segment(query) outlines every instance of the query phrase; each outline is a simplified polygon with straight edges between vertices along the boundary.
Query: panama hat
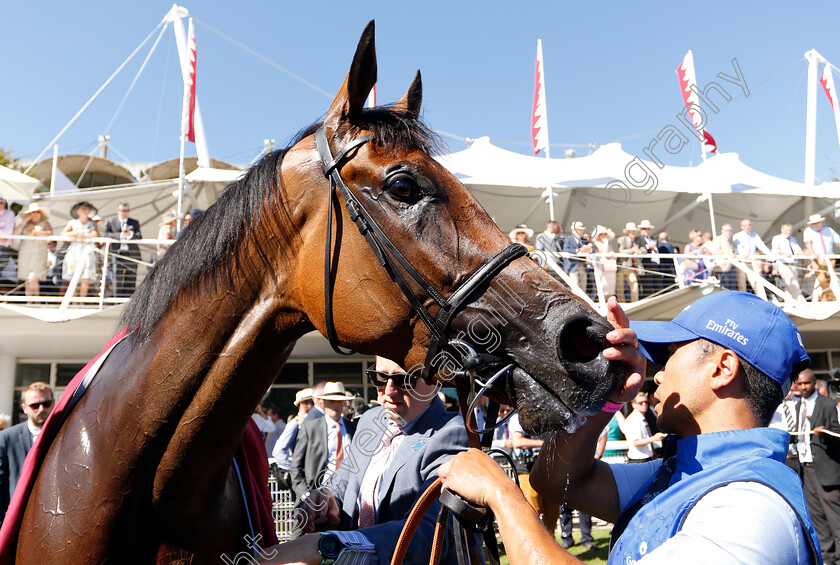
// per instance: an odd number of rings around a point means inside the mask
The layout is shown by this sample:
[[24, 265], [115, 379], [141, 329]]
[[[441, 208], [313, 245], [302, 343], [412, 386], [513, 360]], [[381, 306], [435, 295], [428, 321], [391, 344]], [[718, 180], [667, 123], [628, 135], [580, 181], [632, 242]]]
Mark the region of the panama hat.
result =
[[321, 400], [352, 400], [354, 396], [347, 393], [343, 383], [339, 382], [326, 382], [323, 393], [318, 396]]
[[585, 225], [580, 221], [574, 221], [570, 226], [573, 231], [578, 230], [585, 230]]
[[516, 233], [521, 232], [525, 232], [529, 239], [533, 237], [534, 231], [526, 226], [527, 225], [522, 224], [517, 226], [509, 233], [509, 238], [514, 239]]
[[646, 219], [642, 220], [638, 226], [639, 229], [653, 229], [654, 225], [650, 223], [650, 221]]
[[32, 212], [40, 211], [42, 216], [42, 220], [48, 220], [51, 211], [47, 208], [39, 205], [35, 203], [30, 203], [27, 209], [21, 211], [19, 215], [22, 217], [28, 217]]
[[638, 229], [635, 223], [633, 222], [627, 222], [623, 231], [624, 231], [625, 235], [628, 231], [638, 231]]
[[[170, 211], [163, 214], [162, 219], [159, 226], [165, 226], [163, 225], [171, 224], [177, 221], [177, 215], [173, 212]], [[308, 388], [303, 390], [309, 390]], [[311, 389], [310, 391], [310, 397], [311, 395]]]
[[612, 239], [610, 234], [610, 230], [606, 227], [602, 225], [597, 225], [593, 231], [592, 236], [591, 236], [593, 240], [602, 234], [608, 234], [608, 239]]
[[824, 218], [821, 214], [817, 213], [818, 214], [813, 214], [809, 216], [808, 223], [812, 224], [825, 221], [825, 216]]
[[308, 401], [312, 401], [312, 388], [307, 388], [297, 391], [293, 405], [297, 407], [301, 402]]

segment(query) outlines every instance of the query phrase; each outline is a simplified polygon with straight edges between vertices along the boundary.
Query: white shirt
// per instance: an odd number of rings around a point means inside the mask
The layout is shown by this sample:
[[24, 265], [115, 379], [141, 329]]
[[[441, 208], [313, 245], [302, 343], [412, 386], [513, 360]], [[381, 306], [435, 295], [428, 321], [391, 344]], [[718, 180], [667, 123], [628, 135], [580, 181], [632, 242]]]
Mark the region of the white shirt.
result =
[[[710, 491], [699, 500], [686, 518], [681, 531], [638, 561], [641, 565], [666, 564], [739, 564], [784, 565], [810, 562], [807, 541], [794, 511], [780, 495], [768, 487], [759, 483], [738, 481]], [[622, 512], [627, 509], [639, 484], [644, 484], [655, 474], [662, 462], [658, 460], [646, 464], [626, 465], [611, 465], [618, 489]]]
[[767, 255], [772, 254], [756, 232], [748, 232], [740, 231], [733, 236], [733, 244], [736, 254], [742, 258], [751, 257], [758, 250]]
[[809, 226], [803, 232], [803, 242], [811, 242], [813, 251], [816, 255], [830, 254], [834, 254], [834, 244], [840, 246], [840, 235], [830, 227], [825, 226], [818, 232]]
[[648, 438], [652, 435], [648, 424], [642, 413], [634, 409], [632, 413], [627, 417], [621, 425], [621, 429], [628, 441], [628, 458], [633, 460], [653, 458], [653, 445], [649, 444], [637, 447], [632, 444], [633, 440], [643, 439]]
[[802, 255], [802, 250], [795, 237], [791, 236], [787, 237], [782, 234], [779, 234], [774, 236], [771, 242], [771, 248], [774, 253], [778, 254], [778, 261], [784, 263], [790, 264], [796, 262], [796, 259], [785, 256], [786, 252], [795, 255]]

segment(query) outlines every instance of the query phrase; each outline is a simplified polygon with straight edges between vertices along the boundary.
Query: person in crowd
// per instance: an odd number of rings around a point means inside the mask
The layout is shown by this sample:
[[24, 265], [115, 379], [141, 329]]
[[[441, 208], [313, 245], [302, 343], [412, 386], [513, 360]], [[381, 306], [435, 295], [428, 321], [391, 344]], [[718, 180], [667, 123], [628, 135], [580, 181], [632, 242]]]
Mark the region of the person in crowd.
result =
[[15, 227], [15, 214], [8, 208], [8, 201], [4, 198], [0, 196], [0, 276], [5, 271], [14, 254], [12, 248], [12, 240], [4, 237], [13, 234]]
[[571, 224], [571, 231], [564, 239], [563, 251], [570, 254], [578, 255], [580, 257], [567, 257], [564, 266], [564, 270], [570, 277], [575, 284], [585, 293], [587, 289], [586, 255], [591, 252], [592, 248], [591, 244], [586, 239], [586, 228], [582, 222], [576, 221]]
[[22, 394], [21, 408], [26, 416], [25, 421], [0, 432], [0, 524], [7, 511], [14, 491], [20, 477], [23, 464], [27, 454], [40, 433], [43, 426], [52, 409], [54, 399], [52, 391], [49, 385], [43, 382], [34, 382], [26, 387]]
[[784, 463], [793, 470], [801, 477], [802, 473], [801, 465], [799, 460], [798, 443], [804, 430], [805, 422], [804, 414], [800, 411], [801, 407], [800, 388], [795, 381], [783, 401], [775, 411], [768, 427], [787, 431], [790, 435], [790, 442]]
[[268, 404], [264, 409], [267, 417], [272, 424], [273, 428], [267, 435], [265, 440], [266, 446], [266, 451], [268, 454], [272, 453], [275, 445], [284, 430], [286, 425], [280, 408], [275, 404]]
[[817, 257], [834, 254], [834, 245], [840, 246], [840, 235], [832, 227], [824, 226], [825, 218], [819, 214], [814, 214], [809, 217], [808, 222], [809, 226], [803, 231], [803, 238], [808, 254]]
[[127, 202], [120, 202], [116, 209], [117, 215], [107, 220], [103, 236], [113, 239], [119, 239], [120, 244], [110, 244], [111, 281], [115, 286], [116, 296], [123, 297], [131, 296], [135, 290], [138, 262], [141, 258], [141, 254], [137, 245], [126, 243], [131, 240], [142, 239], [139, 222], [135, 219], [129, 217], [130, 207]]
[[159, 261], [165, 254], [175, 241], [175, 226], [178, 218], [174, 212], [169, 211], [164, 214], [161, 221], [157, 237], [158, 240], [171, 240], [173, 243], [158, 243], [156, 247], [155, 257], [153, 262]]
[[733, 233], [733, 229], [731, 224], [723, 224], [720, 229], [720, 234], [714, 237], [707, 247], [714, 256], [715, 262], [712, 272], [718, 279], [722, 288], [729, 290], [737, 290], [737, 278], [732, 261], [736, 256], [731, 240]]
[[204, 210], [199, 208], [194, 208], [187, 212], [184, 216], [183, 221], [184, 225], [182, 229], [176, 234], [176, 239], [178, 239], [182, 236], [183, 232], [189, 225], [200, 217], [204, 212]]
[[[265, 563], [305, 563], [317, 565], [324, 559], [342, 558], [357, 565], [365, 565], [372, 562], [389, 563], [405, 521], [418, 498], [435, 479], [440, 465], [469, 446], [463, 421], [459, 415], [447, 412], [434, 386], [427, 384], [388, 359], [377, 357], [375, 366], [367, 371], [369, 381], [376, 387], [381, 406], [367, 411], [359, 421], [356, 437], [365, 439], [353, 444], [348, 451], [346, 462], [320, 493], [326, 504], [313, 505], [313, 509], [322, 508], [314, 517], [326, 516], [338, 528], [319, 534], [312, 534], [275, 547], [276, 555]], [[428, 562], [440, 502], [435, 502], [427, 512], [408, 547], [405, 565], [420, 565]], [[441, 564], [452, 565], [459, 563], [452, 543], [445, 543]]]
[[[673, 286], [676, 280], [676, 264], [674, 258], [661, 258], [661, 266], [660, 264], [664, 287]], [[657, 246], [657, 250], [660, 255], [665, 254], [673, 254], [678, 252], [670, 241], [669, 233], [664, 231], [659, 233], [657, 238], [658, 242]]]
[[[46, 281], [46, 273], [48, 265], [48, 248], [56, 243], [43, 240], [20, 240], [18, 254], [18, 279], [25, 282], [25, 296], [37, 296], [40, 292], [40, 282]], [[32, 202], [28, 208], [20, 212], [18, 224], [13, 233], [28, 236], [49, 236], [53, 234], [52, 228], [48, 220], [50, 213], [49, 209]]]
[[792, 299], [799, 300], [805, 299], [800, 288], [798, 273], [798, 265], [796, 256], [804, 254], [796, 238], [792, 235], [793, 231], [792, 223], [783, 223], [780, 229], [780, 233], [772, 238], [771, 245], [771, 250], [777, 258], [773, 265], [773, 274], [781, 279], [783, 283], [783, 289], [789, 293]]
[[634, 302], [639, 300], [639, 271], [641, 263], [638, 257], [642, 252], [637, 242], [637, 225], [633, 222], [627, 222], [623, 231], [624, 235], [617, 238], [616, 242], [619, 254], [629, 255], [629, 257], [623, 257], [618, 260], [618, 266], [616, 278], [616, 290], [617, 296], [620, 301], [625, 301], [626, 296], [625, 291], [625, 281], [630, 293], [630, 301]]
[[312, 388], [306, 388], [296, 392], [295, 399], [293, 403], [298, 410], [297, 414], [289, 420], [270, 453], [275, 460], [278, 468], [278, 482], [281, 489], [292, 490], [292, 497], [295, 493], [292, 489], [290, 475], [291, 461], [296, 443], [299, 428], [314, 405], [312, 398]]
[[[262, 404], [257, 404], [257, 405], [252, 414], [251, 418], [254, 422], [262, 435], [264, 443], [267, 442], [268, 435], [274, 432], [274, 425], [268, 416]], [[271, 451], [267, 449], [267, 453], [271, 453]]]
[[834, 402], [826, 396], [820, 395], [817, 389], [815, 376], [810, 369], [806, 369], [798, 375], [795, 385], [799, 388], [801, 401], [796, 415], [802, 423], [799, 429], [806, 433], [798, 436], [799, 441], [797, 445], [801, 467], [804, 490], [810, 516], [819, 538], [824, 563], [834, 563], [840, 560], [840, 438], [830, 434], [840, 434], [840, 424]]
[[[342, 382], [326, 382], [317, 397], [323, 406], [324, 413], [319, 417], [312, 418], [308, 416], [300, 427], [290, 467], [290, 476], [297, 499], [296, 508], [303, 508], [310, 493], [321, 485], [326, 476], [335, 472], [344, 460], [345, 451], [350, 444], [356, 425], [343, 417], [343, 411], [347, 401], [352, 400], [353, 396], [346, 392]], [[297, 528], [292, 537], [298, 537], [303, 534], [303, 530]]]
[[631, 403], [633, 410], [625, 419], [621, 426], [621, 430], [628, 442], [627, 459], [632, 463], [644, 463], [654, 459], [654, 449], [657, 443], [662, 442], [667, 434], [661, 432], [653, 433], [645, 416], [648, 411], [649, 405], [648, 393], [639, 392]]
[[60, 234], [72, 238], [72, 242], [68, 247], [64, 257], [62, 279], [68, 282], [72, 279], [76, 271], [80, 271], [79, 295], [83, 297], [87, 296], [91, 278], [95, 274], [96, 256], [95, 246], [88, 240], [98, 237], [99, 233], [96, 224], [91, 218], [98, 210], [88, 201], [82, 201], [75, 204], [70, 211], [71, 219]]
[[[750, 277], [750, 283], [754, 291], [758, 283], [754, 281], [759, 277], [758, 271], [764, 268], [764, 262], [752, 258], [759, 252], [765, 255], [770, 255], [771, 252], [756, 232], [752, 231], [752, 225], [751, 220], [745, 218], [740, 222], [741, 231], [733, 235], [733, 244], [736, 254], [744, 263], [746, 267], [752, 270], [754, 274]], [[738, 291], [746, 292], [747, 274], [740, 269], [737, 269], [736, 274]]]
[[321, 380], [320, 382], [316, 383], [312, 390], [313, 407], [306, 416], [306, 420], [310, 420], [322, 417], [324, 415], [325, 411], [324, 403], [321, 397], [327, 383]]
[[640, 298], [645, 298], [658, 291], [663, 288], [662, 281], [660, 274], [660, 259], [658, 255], [658, 243], [651, 233], [654, 226], [649, 220], [645, 219], [638, 224], [638, 228], [639, 234], [636, 238], [636, 242], [641, 254], [641, 272], [639, 277], [640, 293]]
[[809, 263], [807, 271], [803, 277], [806, 280], [815, 277], [814, 284], [810, 300], [814, 302], [827, 302], [834, 301], [836, 298], [831, 286], [831, 278], [828, 269], [829, 264], [833, 267], [833, 261], [826, 261], [822, 258], [814, 257]]
[[703, 245], [702, 234], [699, 230], [691, 230], [689, 233], [689, 243], [685, 245], [683, 253], [692, 257], [686, 257], [683, 261], [683, 274], [684, 280], [687, 285], [696, 281], [705, 280], [708, 276], [708, 271], [705, 263], [703, 257], [709, 253], [708, 249]]
[[[563, 251], [564, 239], [562, 226], [556, 221], [551, 220], [547, 222], [545, 231], [536, 236], [536, 250], [541, 251], [552, 256], [551, 258], [560, 266], [561, 262], [559, 254]], [[548, 272], [554, 275], [553, 269], [547, 263], [543, 266]]]
[[[608, 303], [608, 316], [615, 329], [605, 338], [614, 346], [603, 351], [606, 358], [623, 364], [622, 379], [606, 406], [573, 432], [558, 433], [545, 443], [531, 475], [531, 482], [542, 494], [614, 523], [610, 563], [759, 563], [763, 565], [820, 563], [819, 542], [807, 509], [800, 479], [783, 462], [790, 438], [786, 432], [766, 427], [796, 375], [810, 363], [797, 328], [778, 306], [742, 292], [716, 292], [698, 299], [670, 322], [629, 322], [615, 300]], [[444, 486], [477, 504], [487, 506], [494, 512], [511, 565], [577, 562], [545, 532], [531, 508], [494, 461], [478, 450], [470, 450], [442, 466], [439, 473]], [[610, 465], [592, 458], [601, 430], [624, 401], [635, 398], [647, 368], [642, 354], [662, 367], [655, 376], [659, 427], [673, 435], [666, 458], [639, 465]]]
[[[621, 441], [626, 439], [621, 430], [621, 426], [625, 420], [624, 414], [617, 410], [605, 428], [606, 432], [606, 438], [607, 442], [614, 442]], [[606, 444], [603, 452], [602, 457], [606, 459], [614, 459], [618, 457], [622, 458], [623, 461], [626, 461], [626, 452], [620, 449], [606, 449]]]
[[597, 287], [605, 299], [616, 294], [616, 281], [617, 261], [615, 255], [614, 250], [610, 241], [613, 235], [611, 231], [604, 226], [598, 225], [593, 232], [592, 238], [593, 252], [599, 255], [594, 260], [594, 269]]
[[510, 242], [519, 243], [523, 245], [531, 252], [535, 250], [535, 248], [531, 242], [533, 237], [534, 231], [523, 224], [514, 228], [509, 234]]

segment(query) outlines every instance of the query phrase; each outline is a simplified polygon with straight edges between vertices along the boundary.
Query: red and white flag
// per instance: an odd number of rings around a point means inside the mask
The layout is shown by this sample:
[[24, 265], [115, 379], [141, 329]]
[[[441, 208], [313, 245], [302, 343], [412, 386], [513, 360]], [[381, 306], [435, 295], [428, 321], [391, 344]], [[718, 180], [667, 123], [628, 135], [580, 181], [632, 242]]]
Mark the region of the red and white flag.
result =
[[196, 42], [193, 18], [189, 18], [187, 48], [189, 59], [189, 65], [188, 74], [184, 86], [184, 92], [182, 114], [182, 123], [181, 130], [186, 139], [195, 143], [195, 129], [194, 125], [196, 94], [196, 70], [197, 66], [196, 51]]
[[838, 135], [838, 140], [840, 143], [840, 101], [837, 96], [837, 91], [836, 91], [829, 62], [826, 62], [822, 75], [819, 81], [823, 88], [831, 104], [835, 119], [835, 123]]
[[376, 84], [374, 84], [368, 96], [366, 105], [368, 108], [372, 108], [376, 106]]
[[693, 53], [690, 49], [681, 63], [676, 70], [679, 82], [681, 94], [688, 114], [699, 134], [703, 136], [704, 140], [703, 145], [704, 152], [708, 152], [713, 154], [717, 153], [717, 147], [713, 137], [706, 130], [703, 121], [703, 116], [696, 110], [700, 108], [699, 97], [696, 91], [697, 87], [693, 57]]
[[547, 121], [547, 112], [542, 47], [541, 40], [538, 39], [536, 62], [534, 94], [532, 110], [531, 125], [531, 132], [534, 154], [537, 155], [541, 149], [545, 150], [547, 156], [549, 149], [549, 139]]

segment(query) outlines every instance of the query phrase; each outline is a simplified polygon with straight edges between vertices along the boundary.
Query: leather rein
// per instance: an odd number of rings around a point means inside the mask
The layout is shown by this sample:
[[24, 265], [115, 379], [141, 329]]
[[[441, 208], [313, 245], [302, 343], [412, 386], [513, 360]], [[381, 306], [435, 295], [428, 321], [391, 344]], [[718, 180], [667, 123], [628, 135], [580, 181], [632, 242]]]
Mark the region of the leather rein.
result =
[[[527, 249], [519, 243], [514, 243], [504, 248], [487, 260], [447, 298], [423, 277], [392, 241], [388, 237], [344, 181], [340, 173], [340, 167], [349, 157], [350, 153], [371, 139], [370, 135], [361, 136], [349, 142], [333, 157], [323, 124], [315, 133], [316, 145], [322, 162], [324, 175], [330, 182], [330, 188], [324, 268], [325, 300], [325, 317], [327, 336], [333, 350], [342, 355], [353, 354], [339, 347], [333, 317], [333, 283], [331, 278], [332, 256], [332, 229], [333, 203], [339, 192], [344, 200], [347, 211], [382, 266], [394, 282], [401, 290], [411, 306], [427, 327], [431, 336], [431, 342], [421, 375], [427, 383], [432, 362], [439, 352], [451, 346], [447, 333], [454, 318], [475, 298], [480, 287], [494, 278], [513, 261], [527, 254]], [[412, 288], [402, 270], [440, 307], [437, 317], [432, 315]]]

